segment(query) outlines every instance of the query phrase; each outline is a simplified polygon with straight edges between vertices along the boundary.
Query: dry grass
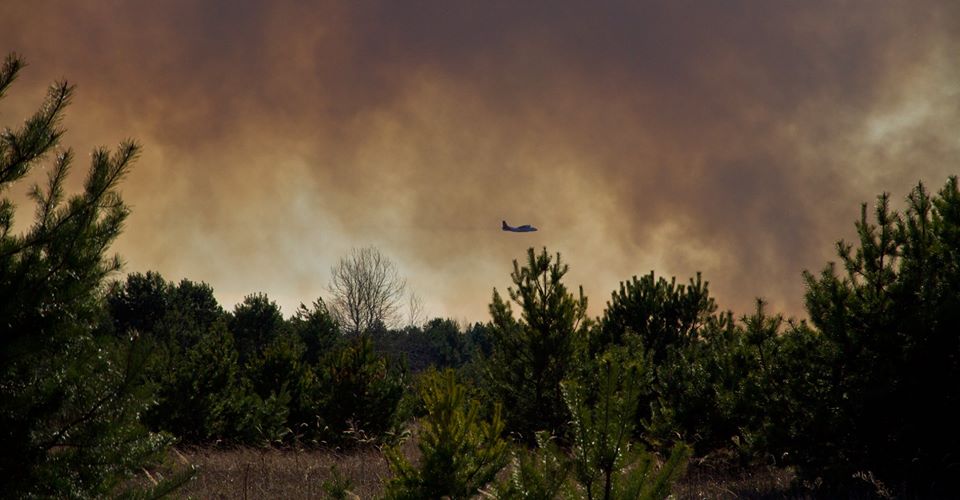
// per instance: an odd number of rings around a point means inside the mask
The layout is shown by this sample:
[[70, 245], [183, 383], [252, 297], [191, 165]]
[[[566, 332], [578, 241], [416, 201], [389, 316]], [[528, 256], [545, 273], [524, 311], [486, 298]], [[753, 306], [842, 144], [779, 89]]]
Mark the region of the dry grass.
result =
[[806, 493], [794, 491], [791, 487], [796, 475], [789, 469], [761, 466], [739, 469], [718, 469], [691, 464], [684, 475], [674, 488], [674, 494], [677, 498], [692, 499], [722, 499], [811, 498]]
[[[346, 452], [327, 450], [289, 450], [246, 448], [229, 449], [197, 448], [180, 450], [189, 461], [198, 467], [197, 477], [177, 492], [179, 496], [188, 498], [235, 499], [281, 498], [288, 499], [311, 498], [324, 498], [326, 494], [322, 483], [333, 479], [332, 466], [351, 482], [350, 492], [363, 499], [381, 497], [391, 473], [382, 452], [374, 447], [365, 447]], [[790, 470], [767, 467], [736, 469], [693, 463], [674, 489], [674, 497], [691, 499], [720, 498], [805, 498], [790, 489], [794, 476]], [[409, 457], [416, 456], [416, 449], [412, 439], [403, 446], [403, 452]]]
[[324, 482], [334, 480], [333, 469], [351, 481], [350, 491], [362, 498], [375, 498], [382, 494], [386, 480], [390, 477], [390, 470], [382, 453], [376, 448], [359, 449], [344, 453], [328, 450], [286, 450], [245, 448], [222, 450], [200, 448], [183, 450], [184, 455], [198, 468], [198, 476], [177, 493], [185, 497], [234, 499], [277, 498], [293, 499], [325, 497]]

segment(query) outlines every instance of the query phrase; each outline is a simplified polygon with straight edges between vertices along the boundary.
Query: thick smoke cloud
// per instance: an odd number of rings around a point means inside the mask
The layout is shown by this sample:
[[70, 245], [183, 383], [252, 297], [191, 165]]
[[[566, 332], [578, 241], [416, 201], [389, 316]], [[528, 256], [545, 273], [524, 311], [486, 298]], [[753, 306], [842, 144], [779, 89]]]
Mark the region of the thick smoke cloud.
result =
[[[289, 311], [323, 294], [331, 265], [352, 246], [376, 245], [398, 262], [433, 314], [484, 320], [492, 286], [506, 287], [511, 263], [531, 245], [561, 252], [571, 266], [570, 283], [583, 283], [597, 314], [619, 280], [650, 271], [685, 278], [701, 270], [724, 307], [747, 313], [758, 295], [787, 314], [802, 315], [802, 269], [816, 270], [833, 257], [833, 241], [850, 235], [859, 204], [886, 190], [901, 198], [920, 178], [936, 189], [956, 170], [960, 153], [960, 71], [952, 59], [960, 47], [960, 12], [955, 2], [502, 2], [101, 2], [95, 6], [41, 0], [0, 5], [0, 48], [22, 52], [32, 64], [0, 107], [1, 123], [14, 124], [36, 105], [47, 82], [65, 76], [78, 84], [78, 97], [68, 116], [68, 142], [82, 152], [132, 135], [145, 144], [145, 154], [123, 190], [135, 210], [117, 247], [130, 271], [156, 269], [172, 277], [210, 281], [228, 307], [249, 292], [266, 291]], [[541, 226], [533, 235], [502, 235], [497, 229], [501, 219]]]

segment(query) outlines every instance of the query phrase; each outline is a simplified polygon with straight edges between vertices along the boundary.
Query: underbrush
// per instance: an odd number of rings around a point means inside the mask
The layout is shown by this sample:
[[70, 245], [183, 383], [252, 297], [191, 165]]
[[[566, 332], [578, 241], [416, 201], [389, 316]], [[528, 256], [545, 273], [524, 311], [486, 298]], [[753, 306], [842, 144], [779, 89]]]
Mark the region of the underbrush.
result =
[[[338, 491], [347, 490], [346, 498], [382, 498], [391, 475], [386, 457], [377, 447], [369, 446], [346, 451], [326, 449], [239, 448], [223, 449], [211, 447], [184, 448], [177, 451], [198, 469], [195, 478], [175, 493], [178, 497], [211, 499], [270, 498], [333, 498]], [[674, 497], [679, 498], [814, 498], [809, 494], [792, 487], [796, 475], [791, 470], [769, 466], [736, 467], [703, 460], [692, 460], [684, 476], [674, 485]], [[414, 440], [408, 440], [402, 447], [403, 454], [412, 460], [417, 460]]]

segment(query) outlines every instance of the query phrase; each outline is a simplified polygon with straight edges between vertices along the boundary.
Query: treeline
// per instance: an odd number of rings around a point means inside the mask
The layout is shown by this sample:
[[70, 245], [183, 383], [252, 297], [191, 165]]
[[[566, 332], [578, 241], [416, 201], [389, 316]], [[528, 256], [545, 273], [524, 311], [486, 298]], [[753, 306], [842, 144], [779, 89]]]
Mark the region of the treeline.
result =
[[[558, 254], [530, 249], [525, 259], [514, 263], [510, 288], [492, 293], [489, 322], [465, 326], [443, 318], [405, 327], [395, 326], [396, 309], [376, 297], [401, 297], [402, 285], [378, 291], [352, 278], [391, 276], [378, 253], [365, 249], [345, 269], [330, 304], [318, 299], [287, 318], [265, 294], [250, 295], [228, 312], [217, 302], [210, 285], [184, 280], [176, 284], [151, 271], [111, 281], [121, 262], [106, 253], [129, 213], [116, 188], [140, 150], [129, 141], [115, 151], [95, 150], [82, 192], [67, 198], [63, 186], [74, 157], [68, 149], [54, 156], [46, 184], [30, 191], [36, 206], [34, 223], [21, 235], [14, 231], [15, 204], [4, 199], [0, 212], [0, 497], [90, 497], [119, 494], [152, 496], [169, 491], [190, 477], [189, 468], [141, 491], [128, 478], [162, 459], [169, 444], [319, 446], [346, 448], [373, 443], [384, 448], [395, 476], [386, 490], [389, 498], [466, 498], [480, 493], [501, 498], [664, 498], [690, 457], [723, 454], [739, 465], [756, 462], [797, 468], [799, 486], [815, 493], [948, 496], [959, 492], [960, 392], [960, 190], [954, 177], [935, 195], [919, 185], [910, 192], [902, 214], [890, 209], [888, 195], [880, 196], [872, 214], [863, 206], [855, 242], [838, 243], [838, 260], [816, 274], [805, 272], [807, 321], [788, 320], [758, 304], [754, 313], [739, 317], [719, 308], [699, 275], [683, 283], [649, 274], [622, 282], [598, 318], [587, 316], [587, 298], [563, 282], [568, 269]], [[19, 128], [0, 133], [0, 189], [5, 191], [55, 148], [63, 132], [58, 126], [74, 88], [58, 82], [39, 111]], [[13, 55], [0, 68], [0, 98], [23, 66]], [[421, 457], [411, 464], [395, 445], [415, 432]]]
[[[586, 317], [586, 300], [569, 294], [561, 281], [568, 268], [544, 251], [537, 256], [531, 248], [526, 266], [516, 268], [510, 295], [523, 312], [521, 320], [514, 320], [510, 307], [496, 292], [491, 306], [492, 322], [464, 327], [448, 319], [435, 318], [423, 324], [390, 329], [375, 321], [367, 330], [344, 329], [321, 298], [285, 319], [277, 305], [262, 294], [249, 295], [230, 312], [218, 305], [210, 285], [184, 280], [174, 285], [155, 272], [135, 273], [109, 284], [104, 295], [104, 313], [94, 335], [131, 340], [143, 363], [138, 383], [150, 389], [154, 402], [142, 412], [141, 420], [152, 432], [173, 435], [183, 444], [314, 446], [345, 448], [372, 443], [389, 447], [403, 440], [411, 422], [419, 418], [424, 466], [412, 467], [398, 452], [390, 455], [396, 475], [389, 496], [400, 498], [469, 497], [492, 481], [513, 453], [529, 467], [497, 490], [499, 498], [527, 497], [546, 484], [556, 493], [631, 496], [644, 491], [658, 498], [666, 495], [690, 453], [684, 444], [667, 449], [673, 459], [657, 471], [652, 456], [643, 451], [643, 415], [637, 411], [653, 370], [641, 342], [626, 331], [608, 339], [597, 336], [599, 323]], [[564, 474], [552, 476], [532, 464], [551, 459]], [[601, 401], [615, 406], [616, 416], [595, 414], [593, 407]], [[628, 466], [638, 461], [647, 463], [645, 479]], [[540, 451], [524, 451], [523, 445], [538, 446]], [[510, 453], [510, 440], [522, 446]]]
[[399, 435], [412, 407], [402, 409], [400, 403], [409, 382], [409, 375], [431, 367], [459, 367], [477, 358], [486, 328], [479, 323], [463, 332], [456, 322], [437, 318], [426, 323], [393, 330], [382, 327], [358, 334], [345, 333], [322, 299], [299, 307], [293, 316], [285, 319], [278, 305], [263, 294], [250, 294], [231, 311], [225, 311], [216, 300], [211, 286], [186, 280], [176, 284], [164, 280], [157, 272], [132, 273], [122, 281], [111, 282], [105, 293], [105, 315], [99, 333], [122, 338], [133, 335], [138, 348], [146, 355], [142, 381], [154, 390], [156, 403], [143, 414], [143, 421], [154, 431], [165, 431], [188, 443], [325, 445], [343, 447], [367, 440], [380, 442], [392, 434]]

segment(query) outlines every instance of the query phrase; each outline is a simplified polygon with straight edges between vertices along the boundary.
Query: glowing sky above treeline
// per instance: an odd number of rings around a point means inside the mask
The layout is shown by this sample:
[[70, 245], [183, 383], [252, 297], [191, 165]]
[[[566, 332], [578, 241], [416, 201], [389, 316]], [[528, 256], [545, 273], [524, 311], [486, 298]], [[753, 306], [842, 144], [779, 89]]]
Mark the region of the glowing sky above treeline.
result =
[[[818, 271], [834, 256], [834, 241], [852, 236], [860, 204], [887, 190], [899, 201], [919, 179], [937, 190], [960, 167], [960, 1], [704, 2], [433, 1], [395, 2], [161, 1], [12, 1], [0, 2], [0, 50], [21, 53], [30, 63], [0, 105], [0, 125], [15, 126], [40, 104], [47, 83], [64, 77], [78, 85], [74, 103], [68, 111], [65, 141], [82, 161], [93, 147], [135, 137], [146, 149], [121, 189], [134, 212], [114, 249], [126, 260], [125, 271], [159, 270], [167, 279], [207, 281], [228, 310], [250, 292], [265, 292], [291, 315], [296, 305], [325, 295], [332, 264], [352, 247], [375, 245], [396, 262], [432, 316], [485, 321], [492, 288], [505, 289], [514, 260], [530, 246], [561, 252], [570, 269], [568, 285], [582, 284], [597, 315], [620, 280], [654, 271], [683, 281], [701, 270], [721, 307], [749, 313], [758, 295], [787, 315], [803, 315], [802, 269]], [[500, 220], [540, 227], [536, 234], [501, 233]], [[20, 222], [29, 220], [33, 208], [21, 204]], [[73, 171], [77, 185], [86, 166], [81, 160]]]

